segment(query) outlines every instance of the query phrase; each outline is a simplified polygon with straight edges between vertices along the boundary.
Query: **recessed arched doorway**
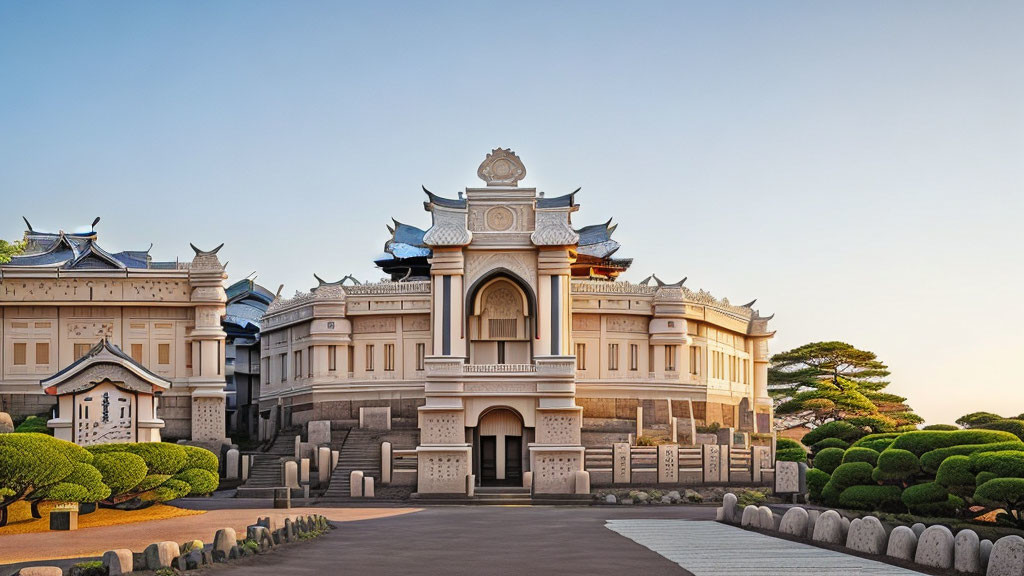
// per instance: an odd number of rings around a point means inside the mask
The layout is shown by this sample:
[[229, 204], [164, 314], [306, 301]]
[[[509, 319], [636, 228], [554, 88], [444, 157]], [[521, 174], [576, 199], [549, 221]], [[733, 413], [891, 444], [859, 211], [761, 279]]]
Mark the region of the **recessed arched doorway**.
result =
[[519, 414], [508, 408], [494, 408], [481, 415], [476, 431], [474, 453], [478, 455], [475, 472], [481, 486], [496, 485], [521, 485], [525, 450], [523, 420]]

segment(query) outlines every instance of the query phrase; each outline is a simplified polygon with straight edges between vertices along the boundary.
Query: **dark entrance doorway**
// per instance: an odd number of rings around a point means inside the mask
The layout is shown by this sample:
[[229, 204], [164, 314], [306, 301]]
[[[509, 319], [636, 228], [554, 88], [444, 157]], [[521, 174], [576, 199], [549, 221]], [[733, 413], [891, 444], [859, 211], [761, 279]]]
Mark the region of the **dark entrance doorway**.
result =
[[505, 436], [505, 476], [509, 483], [516, 485], [520, 485], [522, 481], [522, 436]]
[[[498, 436], [480, 436], [480, 479], [482, 485], [520, 485], [522, 481], [522, 436], [503, 436], [503, 451], [499, 451]], [[503, 478], [499, 470], [499, 459], [503, 465]]]
[[489, 483], [496, 481], [497, 477], [497, 440], [495, 436], [480, 436], [481, 456], [481, 481]]

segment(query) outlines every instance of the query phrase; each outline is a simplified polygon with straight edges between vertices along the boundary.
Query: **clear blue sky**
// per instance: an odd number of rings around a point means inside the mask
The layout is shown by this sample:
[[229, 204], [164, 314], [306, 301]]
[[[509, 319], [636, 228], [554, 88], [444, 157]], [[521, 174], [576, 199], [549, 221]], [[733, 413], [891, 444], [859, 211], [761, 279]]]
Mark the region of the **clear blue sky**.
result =
[[1024, 4], [1018, 2], [500, 2], [496, 3], [142, 2], [0, 2], [0, 238], [20, 238], [23, 214], [39, 229], [74, 229], [102, 215], [101, 240], [111, 249], [153, 248], [157, 259], [191, 258], [188, 241], [207, 248], [225, 241], [221, 255], [235, 279], [258, 270], [260, 283], [291, 292], [313, 285], [312, 276], [378, 278], [370, 260], [382, 250], [390, 217], [426, 226], [420, 183], [444, 195], [478, 183], [474, 171], [486, 152], [499, 145], [517, 150], [528, 168], [527, 184], [557, 195], [582, 186], [577, 225], [616, 218], [622, 255], [635, 258], [629, 280], [654, 272], [744, 303], [757, 296], [762, 313], [776, 313], [776, 351], [814, 340], [841, 339], [877, 352], [893, 369], [894, 386], [932, 423], [973, 410], [1024, 413], [1024, 263], [1021, 224], [1024, 209]]

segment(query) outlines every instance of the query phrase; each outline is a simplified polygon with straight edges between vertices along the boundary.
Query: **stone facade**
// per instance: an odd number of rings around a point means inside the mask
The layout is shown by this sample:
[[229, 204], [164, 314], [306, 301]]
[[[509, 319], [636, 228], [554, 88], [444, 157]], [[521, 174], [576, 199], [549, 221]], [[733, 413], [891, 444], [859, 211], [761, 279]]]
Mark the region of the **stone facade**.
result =
[[[423, 230], [395, 221], [383, 255], [374, 261], [393, 278], [377, 283], [323, 282], [308, 292], [274, 299], [262, 321], [260, 413], [267, 422], [261, 431], [326, 419], [348, 427], [389, 407], [392, 427], [419, 427], [418, 490], [423, 493], [466, 491], [466, 479], [514, 483], [530, 471], [534, 493], [572, 493], [583, 464], [585, 431], [597, 431], [602, 439], [627, 440], [626, 428], [653, 435], [669, 434], [672, 421], [683, 420], [686, 438], [694, 440], [694, 427], [716, 423], [745, 432], [770, 432], [772, 405], [767, 393], [768, 321], [749, 305], [737, 306], [703, 291], [651, 277], [638, 284], [614, 280], [631, 262], [611, 255], [618, 249], [609, 223], [574, 229], [575, 193], [553, 199], [520, 185], [527, 168], [513, 151], [496, 148], [477, 169], [486, 186], [466, 189], [456, 200], [426, 192], [431, 225]], [[709, 474], [722, 475], [718, 460]]]

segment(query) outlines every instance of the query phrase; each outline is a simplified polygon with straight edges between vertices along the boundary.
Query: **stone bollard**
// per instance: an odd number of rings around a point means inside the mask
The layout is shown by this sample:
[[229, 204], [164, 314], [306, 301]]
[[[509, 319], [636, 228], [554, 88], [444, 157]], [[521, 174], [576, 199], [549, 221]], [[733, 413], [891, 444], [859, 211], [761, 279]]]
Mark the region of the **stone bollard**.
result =
[[331, 450], [331, 467], [332, 471], [337, 467], [340, 457], [340, 452], [337, 450]]
[[918, 540], [917, 550], [915, 556], [915, 564], [943, 569], [949, 569], [953, 567], [954, 538], [949, 528], [941, 525], [932, 525], [924, 530]]
[[215, 535], [212, 552], [214, 561], [218, 562], [222, 562], [229, 558], [231, 550], [237, 543], [237, 537], [234, 528], [226, 527], [218, 530]]
[[983, 570], [987, 570], [989, 560], [993, 546], [993, 541], [986, 539], [980, 541], [979, 547], [981, 568]]
[[381, 485], [387, 485], [392, 483], [392, 443], [385, 441], [381, 443]]
[[975, 531], [968, 529], [963, 529], [958, 532], [954, 539], [954, 569], [958, 572], [976, 573], [982, 571], [980, 547], [980, 539]]
[[331, 457], [331, 450], [327, 447], [320, 447], [318, 451], [318, 477], [319, 485], [321, 488], [327, 485], [330, 479], [331, 471], [329, 464]]
[[807, 511], [801, 507], [792, 507], [786, 511], [782, 518], [779, 529], [780, 533], [786, 534], [798, 537], [803, 537], [807, 534], [808, 516]]
[[375, 498], [375, 494], [374, 477], [364, 477], [363, 480], [364, 485], [363, 488], [363, 498]]
[[757, 527], [759, 511], [757, 505], [748, 505], [744, 507], [741, 518], [741, 526], [746, 527]]
[[818, 517], [815, 523], [812, 540], [841, 545], [845, 543], [845, 536], [843, 532], [843, 518], [834, 510], [827, 510]]
[[575, 487], [575, 494], [579, 495], [584, 494], [589, 495], [591, 491], [590, 474], [588, 471], [582, 470], [578, 470], [574, 473]]
[[523, 488], [529, 488], [532, 494], [532, 487], [533, 475], [532, 471], [527, 471], [523, 473]]
[[846, 542], [846, 547], [859, 552], [876, 555], [884, 554], [886, 550], [887, 536], [885, 529], [878, 518], [871, 516], [852, 520]]
[[1014, 535], [1008, 535], [997, 540], [994, 544], [990, 553], [986, 576], [1021, 576], [1024, 572], [1024, 538]]
[[736, 495], [730, 492], [725, 494], [723, 497], [723, 520], [728, 523], [735, 523], [736, 519], [737, 503], [738, 499]]
[[471, 474], [466, 476], [466, 496], [473, 499], [475, 492], [475, 475]]
[[766, 530], [774, 530], [775, 528], [774, 516], [772, 510], [766, 506], [759, 506], [757, 512], [757, 516], [756, 527]]
[[241, 459], [241, 478], [243, 481], [247, 481], [249, 476], [249, 472], [252, 460], [252, 455], [243, 455]]
[[240, 470], [239, 459], [239, 450], [232, 448], [227, 451], [225, 462], [225, 477], [228, 479], [238, 479]]
[[293, 542], [296, 537], [296, 527], [292, 519], [286, 518], [284, 522], [284, 526], [283, 528], [285, 541], [289, 542]]
[[299, 484], [302, 485], [309, 484], [310, 480], [310, 459], [306, 458], [302, 458], [299, 465]]
[[355, 498], [359, 498], [363, 497], [363, 472], [361, 471], [355, 470], [350, 473], [350, 497]]
[[912, 529], [906, 526], [896, 526], [890, 533], [887, 546], [886, 555], [890, 557], [905, 560], [912, 561], [915, 557], [917, 546], [917, 536]]
[[149, 545], [143, 553], [145, 560], [145, 568], [149, 570], [156, 570], [162, 568], [168, 568], [172, 567], [172, 563], [179, 555], [179, 547], [177, 543], [172, 541], [164, 541]]
[[294, 441], [294, 458], [298, 459], [302, 457], [301, 448], [302, 444], [300, 435], [296, 435]]
[[117, 549], [105, 552], [102, 557], [103, 566], [107, 570], [108, 576], [119, 576], [133, 572], [133, 552], [129, 549]]
[[284, 483], [285, 487], [295, 489], [299, 488], [298, 475], [298, 464], [294, 461], [288, 461], [284, 463]]
[[62, 576], [63, 572], [60, 567], [50, 566], [34, 566], [32, 567], [26, 567], [22, 568], [17, 572], [18, 576]]

